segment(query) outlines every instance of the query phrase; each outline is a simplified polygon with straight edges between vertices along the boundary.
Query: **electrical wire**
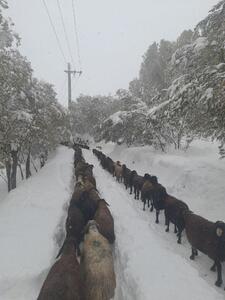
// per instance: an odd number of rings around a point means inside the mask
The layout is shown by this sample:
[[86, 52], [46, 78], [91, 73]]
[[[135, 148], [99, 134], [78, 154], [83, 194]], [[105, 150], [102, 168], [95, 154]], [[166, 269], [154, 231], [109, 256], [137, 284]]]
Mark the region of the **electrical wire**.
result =
[[67, 33], [66, 27], [65, 25], [64, 18], [60, 4], [59, 0], [57, 0], [57, 4], [59, 11], [60, 15], [63, 28], [65, 36], [65, 38], [67, 45], [68, 51], [70, 55], [71, 61], [74, 67], [75, 67], [75, 65], [71, 49], [69, 39]]
[[72, 6], [73, 16], [74, 26], [75, 36], [77, 47], [78, 61], [80, 70], [82, 69], [81, 58], [80, 51], [79, 38], [78, 31], [77, 20], [75, 10], [75, 0], [72, 0]]
[[45, 0], [42, 0], [44, 6], [49, 19], [51, 25], [56, 38], [57, 43], [60, 51], [62, 55], [63, 59], [66, 65], [66, 62], [67, 64], [65, 53], [64, 55], [63, 49], [61, 45], [60, 40], [59, 38], [53, 22], [48, 8], [46, 3]]

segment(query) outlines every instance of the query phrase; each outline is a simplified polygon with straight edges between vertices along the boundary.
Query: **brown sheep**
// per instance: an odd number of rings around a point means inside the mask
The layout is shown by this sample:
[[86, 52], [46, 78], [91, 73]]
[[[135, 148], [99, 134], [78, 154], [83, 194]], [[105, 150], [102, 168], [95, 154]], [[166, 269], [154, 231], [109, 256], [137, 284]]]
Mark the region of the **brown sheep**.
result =
[[66, 221], [66, 231], [67, 237], [71, 237], [75, 238], [77, 242], [77, 246], [78, 254], [80, 254], [79, 249], [79, 245], [82, 240], [83, 236], [83, 232], [85, 225], [85, 219], [80, 209], [75, 206], [71, 206], [73, 207], [69, 207], [68, 211], [68, 215]]
[[113, 160], [109, 157], [105, 157], [103, 160], [103, 165], [106, 170], [111, 174], [114, 176], [114, 164]]
[[45, 281], [44, 282], [37, 300], [84, 300], [84, 290], [81, 278], [80, 266], [77, 260], [76, 255], [76, 242], [74, 238], [69, 238], [64, 242], [64, 246], [62, 250], [62, 254], [59, 260], [55, 262], [49, 272]]
[[101, 199], [98, 203], [98, 207], [94, 217], [94, 219], [98, 225], [99, 232], [111, 243], [114, 243], [115, 239], [114, 226], [114, 221], [109, 209], [108, 208], [108, 203], [103, 199]]
[[151, 207], [150, 211], [153, 211], [153, 205], [152, 196], [153, 184], [151, 182], [151, 175], [150, 175], [146, 173], [144, 176], [144, 183], [141, 189], [141, 199], [143, 203], [143, 210], [145, 211], [146, 200], [147, 202], [148, 200], [148, 207], [150, 207], [150, 200], [151, 202]]
[[130, 194], [132, 194], [132, 188], [134, 188], [134, 198], [138, 200], [139, 200], [139, 195], [141, 190], [144, 183], [144, 177], [137, 174], [137, 173], [134, 169], [131, 173], [130, 178]]
[[82, 161], [84, 161], [82, 154], [82, 150], [80, 148], [76, 147], [73, 149], [75, 150], [74, 157], [74, 168], [76, 168], [78, 163]]
[[81, 162], [80, 160], [77, 164], [76, 169], [75, 167], [75, 172], [76, 180], [78, 180], [78, 178], [80, 175], [83, 176], [85, 172], [89, 167], [90, 165], [83, 160]]
[[109, 243], [99, 232], [95, 221], [89, 221], [87, 225], [82, 252], [81, 259], [81, 268], [84, 281], [85, 289], [85, 300], [108, 300], [113, 298], [115, 290], [116, 285], [116, 281], [113, 262], [113, 257], [111, 247]]
[[122, 182], [122, 171], [123, 171], [121, 163], [118, 161], [115, 163], [114, 164], [114, 172], [116, 179], [118, 182]]
[[87, 180], [85, 181], [81, 181], [76, 184], [75, 189], [70, 202], [70, 207], [74, 207], [75, 206], [80, 209], [84, 217], [85, 221], [86, 222], [90, 220], [94, 217], [96, 210], [97, 210], [98, 202], [100, 198], [97, 191], [92, 183]]
[[72, 197], [70, 203], [72, 205], [78, 205], [78, 203], [80, 203], [82, 196], [85, 193], [83, 192], [88, 192], [92, 190], [92, 189], [96, 190], [93, 184], [86, 178], [83, 178], [86, 180], [84, 181], [82, 177], [81, 179], [79, 176], [78, 180], [79, 180], [75, 185], [74, 191], [72, 195]]
[[217, 268], [217, 279], [215, 283], [216, 286], [221, 286], [222, 282], [222, 272], [221, 274], [222, 269], [221, 262], [225, 261], [225, 223], [220, 221], [214, 223], [200, 216], [189, 211], [184, 214], [184, 216], [186, 233], [188, 240], [192, 247], [192, 253], [190, 259], [194, 260], [196, 255], [198, 255], [198, 250], [209, 256], [214, 262], [213, 266], [211, 268], [212, 271], [215, 271]]
[[156, 176], [151, 176], [151, 178], [150, 180], [153, 186], [152, 195], [153, 207], [155, 208], [156, 212], [156, 221], [155, 221], [158, 225], [159, 221], [159, 216], [160, 210], [164, 210], [165, 209], [166, 199], [167, 193], [165, 187], [158, 183], [158, 180]]
[[[174, 197], [167, 194], [165, 201], [165, 224], [167, 227], [165, 232], [169, 232], [169, 226], [171, 221], [174, 225], [174, 232], [177, 233], [178, 238], [177, 243], [181, 244], [181, 234], [185, 227], [184, 217], [184, 213], [189, 210], [187, 204], [182, 201], [175, 198]], [[177, 232], [178, 229], [178, 234]]]
[[130, 182], [131, 170], [129, 168], [128, 169], [124, 163], [122, 166], [122, 176], [124, 183], [126, 189], [128, 189], [129, 186], [130, 188]]

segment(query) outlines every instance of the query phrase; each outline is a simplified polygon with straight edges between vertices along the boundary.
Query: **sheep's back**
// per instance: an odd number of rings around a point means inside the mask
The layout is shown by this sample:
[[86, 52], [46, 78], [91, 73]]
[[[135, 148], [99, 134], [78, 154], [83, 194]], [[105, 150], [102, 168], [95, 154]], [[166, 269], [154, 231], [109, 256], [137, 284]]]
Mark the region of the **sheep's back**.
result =
[[185, 218], [185, 223], [186, 233], [188, 240], [192, 246], [193, 247], [199, 250], [210, 257], [211, 259], [215, 259], [216, 258], [217, 248], [217, 244], [215, 232], [215, 227], [214, 223], [207, 220], [200, 216], [193, 214], [188, 214]]
[[148, 194], [153, 190], [153, 186], [151, 182], [147, 180], [145, 180], [142, 187], [141, 191], [144, 196]]
[[141, 190], [142, 187], [144, 183], [144, 177], [139, 175], [135, 175], [133, 179], [133, 185]]
[[161, 184], [157, 184], [153, 186], [152, 196], [153, 198], [154, 207], [157, 209], [164, 209], [165, 207], [165, 200], [167, 195], [166, 190]]
[[67, 255], [61, 257], [51, 268], [47, 277], [43, 285], [37, 300], [73, 300], [75, 299], [80, 300], [84, 300], [83, 291], [84, 290], [81, 278], [80, 267], [75, 255]]
[[81, 262], [82, 272], [84, 276], [85, 286], [86, 300], [108, 300], [113, 298], [116, 284], [114, 269], [112, 251], [110, 246], [107, 240], [102, 236], [98, 233], [91, 234], [89, 233], [85, 238], [83, 248], [82, 258]]
[[99, 226], [99, 231], [110, 243], [114, 243], [115, 239], [114, 226], [114, 221], [112, 216], [109, 210], [106, 205], [101, 205], [97, 210], [95, 216], [94, 215], [94, 220], [96, 221]]

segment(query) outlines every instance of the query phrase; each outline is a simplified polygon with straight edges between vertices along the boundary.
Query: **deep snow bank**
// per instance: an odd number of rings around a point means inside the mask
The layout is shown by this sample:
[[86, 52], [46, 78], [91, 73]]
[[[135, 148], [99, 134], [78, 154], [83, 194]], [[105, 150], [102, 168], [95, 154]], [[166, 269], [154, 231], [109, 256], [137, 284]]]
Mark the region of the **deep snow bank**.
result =
[[172, 150], [167, 153], [158, 152], [149, 147], [133, 147], [129, 148], [122, 146], [117, 146], [111, 143], [102, 146], [102, 151], [110, 156], [114, 160], [119, 160], [130, 168], [135, 170], [142, 175], [147, 172], [158, 176], [160, 182], [167, 188], [168, 192], [186, 202], [191, 208], [195, 212], [213, 221], [221, 220], [225, 220], [225, 186], [224, 182], [225, 172], [225, 160], [220, 160], [218, 156], [218, 145], [204, 141], [195, 141], [186, 152]]
[[66, 213], [64, 210], [69, 198], [71, 191], [70, 185], [73, 172], [73, 151], [61, 146], [57, 150], [55, 155], [40, 172], [23, 183], [15, 190], [8, 194], [0, 206], [0, 238], [1, 242], [0, 253], [0, 300], [28, 300], [36, 299], [43, 281], [53, 261], [58, 248], [57, 242], [61, 238], [58, 235]]
[[[101, 194], [110, 205], [110, 209], [113, 215], [115, 223], [116, 241], [115, 249], [116, 259], [117, 283], [117, 294], [115, 299], [122, 300], [160, 300], [165, 299], [170, 300], [174, 299], [191, 300], [217, 300], [224, 299], [223, 290], [214, 288], [215, 275], [209, 275], [209, 284], [202, 277], [208, 275], [199, 275], [199, 270], [192, 265], [188, 259], [190, 254], [187, 243], [181, 246], [177, 245], [175, 235], [165, 233], [163, 225], [156, 225], [154, 222], [154, 216], [148, 212], [143, 212], [140, 201], [135, 201], [122, 186], [115, 181], [112, 176], [104, 171], [90, 151], [84, 151], [85, 159], [90, 163], [94, 164], [94, 174], [96, 178], [98, 188]], [[136, 156], [135, 165], [138, 162], [146, 167], [146, 162], [138, 158], [141, 154], [139, 149], [139, 154], [129, 149], [123, 149], [120, 154], [113, 158], [128, 162]], [[134, 156], [126, 155], [130, 151]], [[164, 222], [161, 216], [161, 224]], [[127, 153], [123, 156], [122, 152]], [[206, 272], [204, 268], [202, 272]]]

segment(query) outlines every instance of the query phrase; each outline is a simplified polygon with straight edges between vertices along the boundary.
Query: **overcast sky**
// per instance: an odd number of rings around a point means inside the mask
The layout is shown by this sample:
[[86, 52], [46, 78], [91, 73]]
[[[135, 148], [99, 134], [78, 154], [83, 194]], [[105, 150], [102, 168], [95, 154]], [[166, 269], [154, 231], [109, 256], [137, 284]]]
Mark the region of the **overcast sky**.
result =
[[[138, 75], [142, 56], [152, 42], [162, 39], [175, 40], [184, 29], [193, 28], [208, 12], [220, 0], [90, 0], [76, 0], [76, 11], [80, 43], [80, 49], [83, 74], [78, 81], [73, 80], [73, 100], [81, 93], [86, 94], [113, 94], [119, 88], [127, 88], [129, 82]], [[35, 76], [48, 81], [55, 85], [59, 100], [65, 106], [67, 102], [67, 84], [65, 70], [66, 66], [57, 44], [56, 40], [43, 4], [42, 0], [8, 0], [9, 6], [8, 14], [14, 22], [16, 30], [22, 38], [21, 52], [31, 61]], [[78, 69], [78, 62], [73, 22], [72, 5], [72, 0], [59, 0], [61, 4], [74, 58]], [[66, 60], [70, 61], [60, 16], [57, 6], [57, 0], [46, 0], [51, 15], [66, 56]]]

